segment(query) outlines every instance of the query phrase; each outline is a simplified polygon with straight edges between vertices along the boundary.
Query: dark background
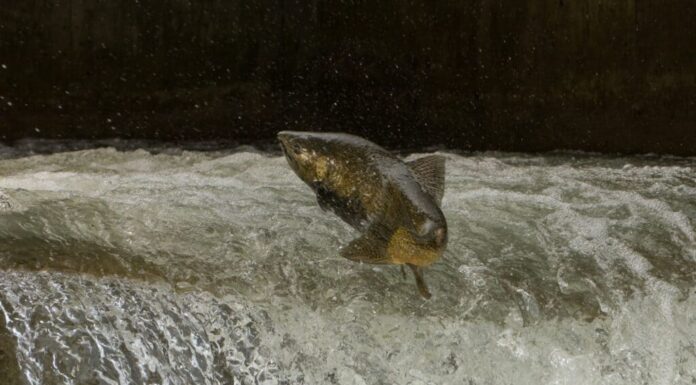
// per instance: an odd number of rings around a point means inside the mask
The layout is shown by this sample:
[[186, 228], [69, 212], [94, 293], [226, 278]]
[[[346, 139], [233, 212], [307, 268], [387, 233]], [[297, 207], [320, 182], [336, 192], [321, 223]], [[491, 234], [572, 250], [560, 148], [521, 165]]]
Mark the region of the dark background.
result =
[[633, 153], [696, 154], [696, 3], [692, 0], [437, 0], [294, 1], [286, 0], [3, 0], [0, 15], [0, 140], [8, 142], [27, 137], [58, 138], [139, 138], [171, 141], [212, 140], [252, 143], [272, 140], [278, 130], [340, 130], [364, 135], [386, 146], [409, 148], [438, 145], [465, 150], [540, 151], [562, 149]]

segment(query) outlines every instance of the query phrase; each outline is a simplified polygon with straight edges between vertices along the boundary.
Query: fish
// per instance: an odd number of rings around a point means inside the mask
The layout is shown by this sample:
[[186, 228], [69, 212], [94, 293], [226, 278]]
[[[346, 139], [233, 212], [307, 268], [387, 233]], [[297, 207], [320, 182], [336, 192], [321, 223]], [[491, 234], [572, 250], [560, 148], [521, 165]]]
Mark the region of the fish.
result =
[[298, 177], [312, 189], [321, 210], [333, 212], [361, 234], [340, 250], [340, 256], [352, 261], [372, 264], [399, 265], [405, 277], [404, 266], [408, 266], [413, 273], [419, 293], [424, 298], [430, 298], [431, 294], [423, 277], [423, 269], [437, 261], [445, 251], [448, 239], [447, 223], [441, 208], [445, 178], [445, 157], [438, 155], [430, 155], [406, 162], [378, 145], [364, 138], [344, 133], [281, 131], [277, 135], [280, 146], [290, 167]]

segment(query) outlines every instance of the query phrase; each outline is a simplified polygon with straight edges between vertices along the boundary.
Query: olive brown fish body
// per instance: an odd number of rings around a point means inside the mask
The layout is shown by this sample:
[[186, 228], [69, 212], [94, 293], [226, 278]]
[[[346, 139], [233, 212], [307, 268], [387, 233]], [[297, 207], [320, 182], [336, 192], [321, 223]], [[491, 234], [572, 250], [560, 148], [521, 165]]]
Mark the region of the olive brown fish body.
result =
[[[445, 218], [439, 207], [444, 180], [444, 159], [438, 156], [414, 161], [412, 167], [377, 145], [359, 137], [337, 133], [316, 133], [283, 131], [278, 134], [282, 149], [292, 169], [315, 192], [320, 208], [330, 210], [363, 234], [342, 250], [342, 256], [355, 261], [371, 263], [408, 265], [414, 271], [421, 294], [426, 297], [430, 295], [420, 275], [420, 268], [432, 264], [442, 255], [447, 242], [447, 227]], [[428, 178], [432, 170], [438, 177]]]

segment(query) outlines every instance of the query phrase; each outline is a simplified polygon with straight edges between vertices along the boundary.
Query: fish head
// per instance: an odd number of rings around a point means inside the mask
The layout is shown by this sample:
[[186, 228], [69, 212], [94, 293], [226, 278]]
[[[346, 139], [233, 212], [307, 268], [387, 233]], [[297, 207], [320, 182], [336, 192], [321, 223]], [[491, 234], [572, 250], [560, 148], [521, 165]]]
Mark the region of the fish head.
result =
[[302, 180], [311, 185], [315, 182], [322, 180], [326, 175], [329, 160], [326, 141], [317, 135], [307, 132], [281, 131], [277, 135], [281, 148], [290, 166], [293, 170]]

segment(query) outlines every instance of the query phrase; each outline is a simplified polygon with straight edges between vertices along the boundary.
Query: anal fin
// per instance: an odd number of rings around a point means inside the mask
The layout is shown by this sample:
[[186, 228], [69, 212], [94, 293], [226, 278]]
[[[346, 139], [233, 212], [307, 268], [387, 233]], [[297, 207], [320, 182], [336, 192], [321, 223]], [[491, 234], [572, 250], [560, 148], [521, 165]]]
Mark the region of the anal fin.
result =
[[387, 243], [386, 238], [382, 232], [380, 226], [371, 226], [366, 233], [350, 242], [345, 248], [341, 250], [341, 256], [345, 258], [353, 261], [374, 264], [386, 264], [390, 262], [387, 253]]
[[422, 275], [422, 268], [411, 264], [407, 264], [412, 271], [415, 277], [417, 286], [420, 294], [423, 298], [427, 299], [431, 298], [431, 294], [428, 289]]

